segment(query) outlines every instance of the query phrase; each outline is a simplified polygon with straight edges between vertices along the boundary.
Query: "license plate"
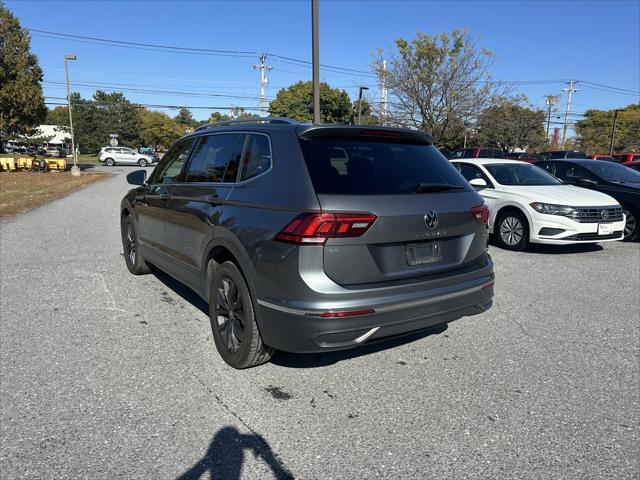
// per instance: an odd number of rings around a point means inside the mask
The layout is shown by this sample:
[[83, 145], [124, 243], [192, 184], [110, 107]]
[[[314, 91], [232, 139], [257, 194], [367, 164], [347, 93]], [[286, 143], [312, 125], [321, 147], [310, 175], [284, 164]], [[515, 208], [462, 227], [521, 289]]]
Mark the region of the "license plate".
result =
[[609, 235], [613, 233], [613, 228], [611, 224], [599, 224], [598, 227], [598, 235]]
[[437, 242], [432, 242], [430, 243], [422, 244], [406, 245], [406, 251], [407, 261], [408, 265], [413, 266], [434, 263], [440, 260], [440, 244]]

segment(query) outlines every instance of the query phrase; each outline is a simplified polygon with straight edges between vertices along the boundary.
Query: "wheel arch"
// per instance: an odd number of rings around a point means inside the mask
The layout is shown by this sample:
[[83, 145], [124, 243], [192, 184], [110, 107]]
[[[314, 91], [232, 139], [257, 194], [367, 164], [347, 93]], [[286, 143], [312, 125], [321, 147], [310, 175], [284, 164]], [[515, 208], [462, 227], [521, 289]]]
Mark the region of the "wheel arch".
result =
[[522, 206], [515, 204], [507, 204], [500, 207], [496, 212], [493, 221], [492, 229], [491, 233], [495, 235], [497, 226], [498, 220], [500, 216], [509, 211], [513, 211], [522, 214], [527, 222], [527, 226], [529, 231], [529, 236], [531, 236], [532, 220], [526, 209], [523, 209]]

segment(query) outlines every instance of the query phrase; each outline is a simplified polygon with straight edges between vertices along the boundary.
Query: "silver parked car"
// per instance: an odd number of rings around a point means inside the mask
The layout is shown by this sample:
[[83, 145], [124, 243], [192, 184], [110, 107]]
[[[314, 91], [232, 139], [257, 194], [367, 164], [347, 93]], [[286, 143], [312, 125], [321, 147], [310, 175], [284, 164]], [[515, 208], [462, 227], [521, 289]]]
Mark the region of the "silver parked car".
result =
[[99, 161], [104, 163], [108, 166], [112, 166], [116, 164], [136, 164], [143, 167], [153, 164], [154, 160], [153, 156], [139, 153], [132, 149], [127, 147], [103, 147], [99, 154]]
[[283, 118], [260, 118], [206, 125], [174, 143], [148, 179], [144, 170], [129, 173], [128, 182], [137, 186], [121, 202], [121, 221], [124, 258], [131, 274], [149, 273], [152, 264], [187, 285], [208, 301], [213, 337], [222, 359], [237, 369], [267, 362], [275, 349], [294, 352], [313, 352], [344, 349], [426, 328], [484, 312], [493, 304], [493, 265], [487, 249], [489, 211], [480, 196], [433, 145], [431, 136], [423, 132], [393, 128], [302, 124]]

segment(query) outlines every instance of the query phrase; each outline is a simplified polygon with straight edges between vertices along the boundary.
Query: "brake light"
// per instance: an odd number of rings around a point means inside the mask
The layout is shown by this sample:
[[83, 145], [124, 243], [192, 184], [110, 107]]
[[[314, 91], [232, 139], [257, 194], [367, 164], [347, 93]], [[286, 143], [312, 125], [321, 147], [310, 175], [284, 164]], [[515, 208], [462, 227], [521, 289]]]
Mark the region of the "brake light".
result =
[[362, 130], [360, 133], [361, 136], [372, 136], [383, 137], [398, 138], [403, 137], [401, 133], [396, 131], [382, 130], [374, 130], [371, 129], [367, 130]]
[[328, 238], [339, 238], [360, 237], [368, 230], [378, 217], [369, 213], [303, 213], [290, 222], [281, 232], [276, 235], [275, 239], [283, 242], [299, 244], [324, 244]]
[[488, 225], [489, 215], [489, 208], [484, 204], [479, 206], [478, 206], [471, 209], [470, 212], [474, 217], [477, 223], [481, 225]]

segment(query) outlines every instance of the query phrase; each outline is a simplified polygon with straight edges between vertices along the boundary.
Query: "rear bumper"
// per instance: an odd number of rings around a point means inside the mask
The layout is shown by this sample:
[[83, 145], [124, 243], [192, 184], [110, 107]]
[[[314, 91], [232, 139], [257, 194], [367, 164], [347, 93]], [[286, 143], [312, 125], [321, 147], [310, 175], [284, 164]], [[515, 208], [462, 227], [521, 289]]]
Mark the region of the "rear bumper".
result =
[[493, 272], [484, 277], [453, 286], [432, 291], [423, 291], [400, 299], [379, 297], [356, 305], [351, 303], [348, 310], [359, 310], [374, 309], [375, 313], [350, 317], [324, 318], [319, 315], [327, 311], [326, 305], [319, 309], [311, 308], [294, 308], [265, 301], [258, 300], [263, 339], [266, 344], [280, 350], [292, 352], [314, 352], [347, 349], [361, 345], [369, 341], [403, 334], [450, 322], [462, 317], [479, 314], [491, 307], [493, 295]]

